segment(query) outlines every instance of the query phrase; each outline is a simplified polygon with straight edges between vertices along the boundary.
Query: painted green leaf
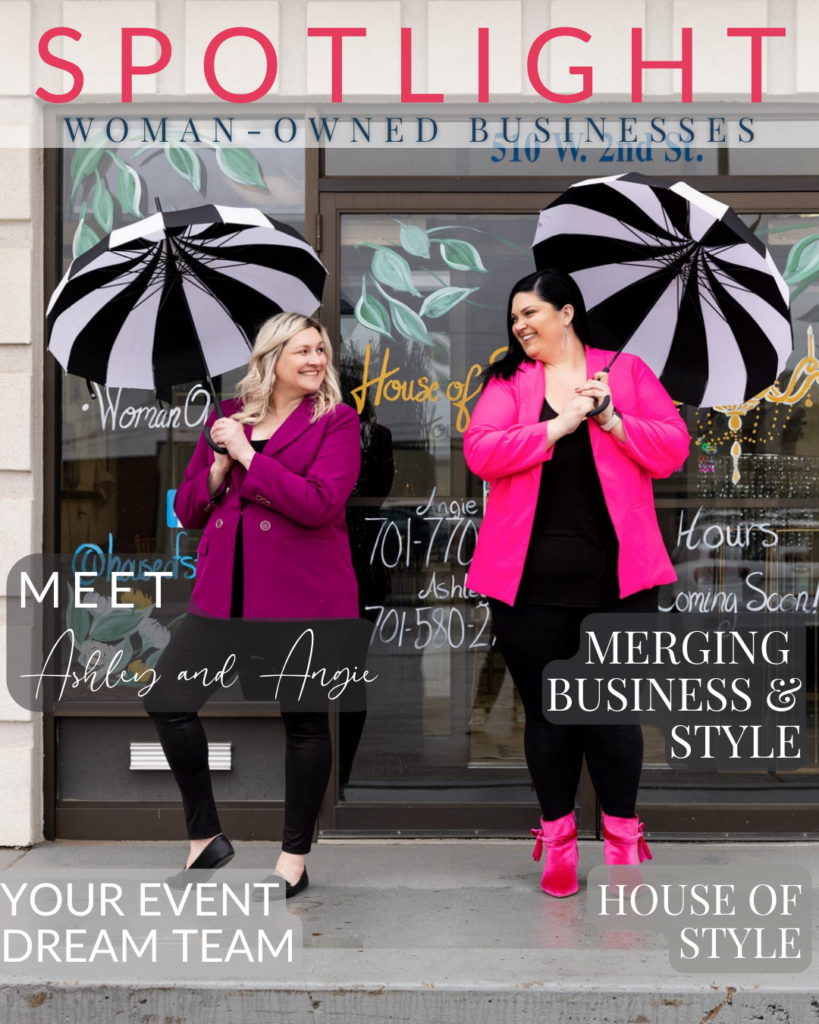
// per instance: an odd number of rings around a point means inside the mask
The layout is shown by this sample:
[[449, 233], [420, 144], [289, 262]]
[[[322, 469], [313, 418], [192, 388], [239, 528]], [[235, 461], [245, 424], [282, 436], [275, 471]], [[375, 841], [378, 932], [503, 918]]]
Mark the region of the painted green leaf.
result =
[[401, 334], [408, 339], [418, 341], [426, 345], [432, 346], [432, 341], [421, 318], [416, 312], [399, 300], [386, 293], [376, 280], [376, 286], [383, 296], [389, 303], [390, 314], [394, 325]]
[[158, 141], [153, 141], [139, 148], [133, 155], [132, 159], [135, 160], [148, 151], [165, 145], [166, 144]]
[[258, 162], [251, 152], [245, 148], [219, 145], [215, 148], [217, 164], [226, 177], [238, 183], [266, 190], [267, 186], [262, 176]]
[[92, 207], [95, 219], [102, 229], [104, 234], [108, 234], [112, 230], [114, 213], [113, 198], [100, 177], [99, 170], [94, 171], [96, 181], [92, 199]]
[[420, 317], [427, 316], [431, 318], [437, 318], [443, 316], [462, 301], [470, 294], [480, 289], [477, 288], [443, 287], [427, 296], [422, 305], [420, 311]]
[[371, 243], [363, 243], [374, 250], [371, 266], [372, 272], [378, 282], [397, 291], [407, 292], [418, 297], [420, 294], [412, 283], [410, 266], [404, 257], [389, 248]]
[[802, 282], [819, 274], [819, 235], [812, 235], [797, 242], [790, 250], [783, 276], [788, 285], [794, 285]]
[[402, 248], [411, 255], [424, 258], [429, 258], [430, 252], [430, 241], [426, 231], [418, 226], [396, 221], [400, 226], [400, 230], [399, 237]]
[[359, 324], [379, 334], [392, 338], [390, 331], [390, 319], [388, 311], [377, 297], [366, 295], [366, 276], [362, 275], [362, 294], [356, 305], [354, 312], [355, 317]]
[[122, 609], [113, 609], [97, 618], [91, 628], [90, 637], [100, 642], [109, 644], [127, 637], [138, 628], [143, 619], [150, 615], [154, 605], [150, 605], [143, 609], [136, 609], [129, 611]]
[[108, 140], [104, 132], [100, 132], [84, 143], [75, 151], [70, 168], [70, 174], [72, 181], [71, 199], [73, 200], [83, 180], [96, 170], [105, 151], [105, 147]]
[[140, 207], [142, 187], [138, 173], [113, 151], [108, 150], [118, 169], [117, 182], [117, 197], [124, 212], [136, 217], [141, 217]]
[[73, 631], [74, 637], [74, 643], [78, 647], [87, 637], [91, 620], [91, 616], [88, 610], [76, 606], [74, 589], [68, 585], [68, 605], [67, 626]]
[[87, 251], [99, 242], [100, 238], [92, 228], [85, 222], [87, 203], [83, 200], [79, 223], [73, 238], [72, 251], [75, 258]]
[[440, 253], [443, 260], [451, 269], [462, 271], [472, 271], [487, 273], [478, 251], [471, 243], [455, 239], [442, 239], [440, 243]]
[[390, 310], [393, 322], [398, 331], [406, 338], [420, 342], [427, 345], [432, 345], [432, 341], [420, 316], [408, 306], [397, 300], [392, 300], [390, 304]]
[[183, 178], [191, 184], [199, 192], [201, 188], [201, 165], [199, 157], [190, 146], [183, 142], [169, 142], [165, 146], [166, 158], [171, 167]]

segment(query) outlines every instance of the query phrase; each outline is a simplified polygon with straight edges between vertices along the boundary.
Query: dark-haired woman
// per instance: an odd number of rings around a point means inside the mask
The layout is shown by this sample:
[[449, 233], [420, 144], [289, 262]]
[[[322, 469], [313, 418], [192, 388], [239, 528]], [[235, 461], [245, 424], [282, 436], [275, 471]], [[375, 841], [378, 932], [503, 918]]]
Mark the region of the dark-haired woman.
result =
[[[686, 460], [690, 439], [681, 416], [652, 371], [637, 356], [621, 355], [608, 375], [603, 372], [611, 353], [591, 347], [583, 298], [573, 278], [556, 270], [544, 270], [520, 280], [511, 291], [508, 314], [509, 347], [505, 356], [484, 371], [484, 389], [465, 436], [465, 458], [470, 469], [491, 485], [488, 502], [468, 580], [470, 588], [490, 597], [495, 633], [526, 710], [525, 755], [543, 815], [536, 831], [535, 860], [547, 848], [541, 888], [552, 896], [569, 896], [577, 891], [577, 851], [574, 803], [584, 756], [602, 807], [605, 857], [607, 864], [636, 864], [650, 856], [635, 809], [644, 749], [640, 725], [569, 725], [548, 723], [542, 710], [542, 672], [547, 663], [576, 654], [583, 617], [593, 612], [656, 611], [659, 585], [676, 580], [656, 519], [651, 479], [668, 476]], [[599, 415], [586, 416], [608, 396], [612, 399]]]

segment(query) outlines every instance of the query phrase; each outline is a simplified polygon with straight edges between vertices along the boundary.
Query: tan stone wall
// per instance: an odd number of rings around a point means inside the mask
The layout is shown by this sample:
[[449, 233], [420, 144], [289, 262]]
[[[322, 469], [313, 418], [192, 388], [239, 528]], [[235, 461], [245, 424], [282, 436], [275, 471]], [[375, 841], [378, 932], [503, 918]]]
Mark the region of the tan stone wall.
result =
[[[0, 432], [0, 616], [3, 639], [0, 645], [0, 674], [5, 672], [5, 584], [8, 571], [22, 555], [41, 550], [43, 492], [41, 460], [44, 413], [42, 402], [43, 358], [42, 301], [43, 218], [42, 155], [38, 149], [0, 149], [0, 293], [3, 305], [0, 320], [0, 392], [2, 396]], [[42, 767], [41, 718], [13, 703], [4, 685], [0, 690], [0, 845], [28, 845], [42, 834]], [[9, 138], [27, 127], [11, 123], [12, 108], [4, 111], [6, 124], [0, 126], [2, 137]], [[31, 110], [26, 103], [16, 113], [27, 116]], [[14, 2], [16, 8], [28, 6]]]

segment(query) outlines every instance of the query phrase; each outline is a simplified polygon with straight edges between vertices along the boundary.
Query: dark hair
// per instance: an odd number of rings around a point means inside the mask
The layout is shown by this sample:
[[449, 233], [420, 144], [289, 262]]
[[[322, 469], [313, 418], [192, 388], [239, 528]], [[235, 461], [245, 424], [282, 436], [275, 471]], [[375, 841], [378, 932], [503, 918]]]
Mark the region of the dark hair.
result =
[[571, 276], [555, 268], [545, 268], [524, 277], [513, 286], [508, 301], [506, 322], [509, 342], [508, 350], [504, 356], [484, 369], [481, 379], [483, 385], [496, 378], [507, 380], [511, 378], [523, 362], [534, 362], [525, 352], [522, 345], [512, 331], [512, 303], [516, 294], [524, 292], [535, 292], [542, 301], [548, 302], [559, 310], [568, 304], [574, 308], [572, 327], [584, 346], [591, 344], [585, 304], [579, 287]]

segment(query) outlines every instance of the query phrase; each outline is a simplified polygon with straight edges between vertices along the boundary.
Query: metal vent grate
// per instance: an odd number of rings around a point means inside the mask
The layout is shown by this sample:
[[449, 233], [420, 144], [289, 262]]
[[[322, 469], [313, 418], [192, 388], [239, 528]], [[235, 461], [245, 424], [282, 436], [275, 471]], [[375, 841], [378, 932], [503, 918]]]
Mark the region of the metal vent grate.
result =
[[[130, 745], [130, 770], [171, 770], [160, 743], [156, 742], [147, 743], [133, 742]], [[209, 759], [209, 766], [211, 770], [232, 770], [232, 744], [228, 742], [208, 743]]]

